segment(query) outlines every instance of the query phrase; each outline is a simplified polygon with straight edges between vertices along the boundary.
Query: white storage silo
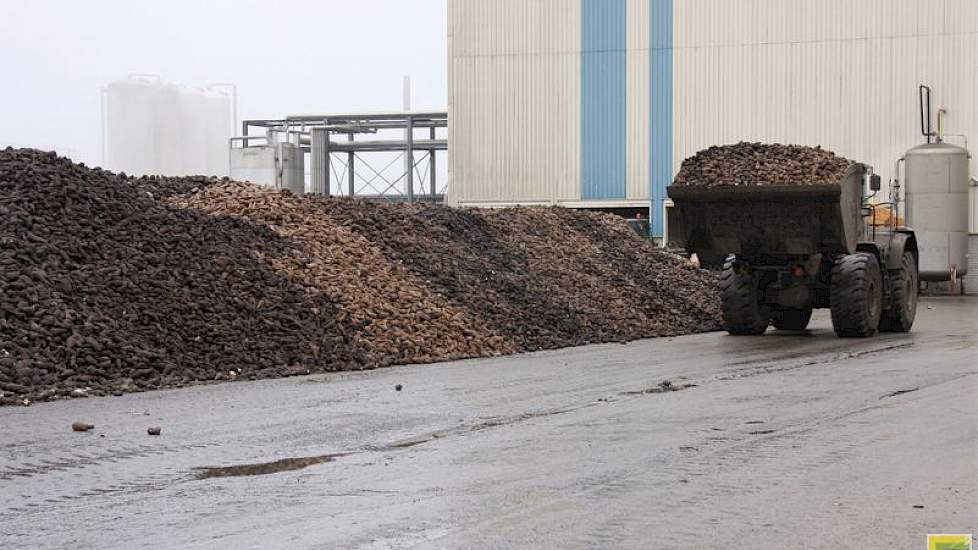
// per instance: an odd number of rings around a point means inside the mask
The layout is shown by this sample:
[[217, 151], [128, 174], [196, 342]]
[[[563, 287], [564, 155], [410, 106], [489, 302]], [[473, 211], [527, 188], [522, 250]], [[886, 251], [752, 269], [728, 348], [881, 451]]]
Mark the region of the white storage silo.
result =
[[152, 133], [156, 145], [154, 163], [152, 171], [148, 173], [176, 176], [188, 175], [180, 163], [183, 153], [180, 149], [183, 126], [181, 119], [181, 113], [184, 108], [181, 102], [181, 94], [179, 88], [173, 85], [158, 85], [157, 100], [153, 126], [149, 129]]
[[228, 173], [229, 161], [229, 139], [233, 131], [231, 125], [232, 121], [228, 117], [228, 95], [222, 92], [209, 91], [198, 94], [202, 102], [201, 117], [200, 121], [202, 142], [201, 146], [204, 156], [205, 174], [223, 174]]
[[179, 88], [177, 96], [178, 110], [175, 117], [178, 122], [178, 129], [175, 138], [175, 150], [180, 153], [166, 169], [174, 173], [189, 174], [207, 174], [208, 165], [206, 140], [207, 136], [208, 105], [202, 91]]
[[104, 90], [104, 153], [103, 166], [114, 171], [135, 174], [154, 173], [156, 166], [156, 144], [153, 129], [156, 123], [156, 111], [158, 103], [159, 86], [154, 83], [135, 79], [110, 83]]
[[141, 79], [130, 79], [111, 83], [105, 89], [104, 131], [105, 147], [105, 168], [137, 175], [158, 174], [171, 176], [202, 175], [224, 176], [228, 174], [229, 166], [228, 142], [231, 134], [232, 112], [231, 98], [222, 92], [208, 91]]

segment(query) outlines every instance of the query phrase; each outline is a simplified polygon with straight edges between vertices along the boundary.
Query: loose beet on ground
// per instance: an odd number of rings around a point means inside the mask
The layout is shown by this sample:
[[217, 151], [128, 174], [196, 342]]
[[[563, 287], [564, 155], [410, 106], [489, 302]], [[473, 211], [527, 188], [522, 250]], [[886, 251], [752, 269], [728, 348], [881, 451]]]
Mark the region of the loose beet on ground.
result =
[[242, 183], [204, 178], [132, 178], [78, 165], [48, 152], [6, 149], [0, 159], [0, 404], [125, 392], [219, 380], [248, 379], [502, 354], [580, 344], [715, 330], [718, 325], [718, 303], [713, 276], [649, 245], [615, 216], [553, 208], [468, 210], [416, 205], [392, 205], [342, 199], [303, 198]]

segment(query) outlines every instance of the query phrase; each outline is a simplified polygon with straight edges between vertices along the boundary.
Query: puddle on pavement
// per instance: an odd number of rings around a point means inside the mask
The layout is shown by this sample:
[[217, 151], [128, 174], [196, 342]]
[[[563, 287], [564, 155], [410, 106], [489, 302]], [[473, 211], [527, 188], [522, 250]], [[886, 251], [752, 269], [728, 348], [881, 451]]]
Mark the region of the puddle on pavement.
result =
[[220, 477], [231, 477], [264, 475], [288, 471], [299, 470], [310, 466], [334, 461], [338, 457], [345, 456], [342, 454], [328, 454], [316, 456], [293, 458], [286, 458], [264, 463], [245, 464], [219, 467], [204, 467], [198, 468], [197, 479], [206, 479]]

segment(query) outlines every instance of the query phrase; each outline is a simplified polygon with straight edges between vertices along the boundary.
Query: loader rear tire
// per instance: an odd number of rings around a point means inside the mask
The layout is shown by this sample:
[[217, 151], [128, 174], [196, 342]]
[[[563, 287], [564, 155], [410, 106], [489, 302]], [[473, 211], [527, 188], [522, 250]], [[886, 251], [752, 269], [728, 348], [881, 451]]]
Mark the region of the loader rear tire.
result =
[[916, 257], [912, 251], [908, 250], [903, 253], [900, 269], [889, 270], [890, 292], [888, 302], [888, 308], [882, 312], [880, 330], [890, 332], [909, 332], [913, 324], [916, 312], [918, 295], [918, 271]]
[[841, 337], [869, 337], [875, 335], [879, 327], [882, 307], [882, 277], [879, 263], [873, 254], [862, 252], [839, 257], [832, 268], [830, 295], [830, 306], [832, 322], [835, 333]]
[[790, 308], [781, 308], [773, 312], [772, 317], [771, 324], [778, 330], [798, 331], [806, 329], [810, 321], [813, 309], [809, 307], [804, 309]]
[[770, 316], [761, 302], [761, 294], [758, 287], [758, 279], [753, 274], [749, 264], [738, 260], [733, 254], [726, 258], [720, 279], [721, 306], [723, 323], [723, 327], [730, 335], [756, 335], [761, 334], [766, 330]]

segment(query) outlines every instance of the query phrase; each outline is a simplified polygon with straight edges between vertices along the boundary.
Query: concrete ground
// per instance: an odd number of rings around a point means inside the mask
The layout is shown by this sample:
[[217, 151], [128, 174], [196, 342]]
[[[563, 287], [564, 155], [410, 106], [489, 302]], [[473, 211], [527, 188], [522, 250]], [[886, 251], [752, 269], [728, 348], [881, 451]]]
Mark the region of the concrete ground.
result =
[[[806, 333], [769, 333], [760, 337], [732, 337], [718, 333], [568, 349], [483, 360], [211, 386], [0, 409], [0, 548], [925, 548], [927, 532], [975, 533], [978, 515], [978, 299], [945, 296], [922, 302], [914, 332], [859, 340], [835, 338], [823, 310]], [[97, 425], [90, 433], [72, 433], [74, 420]], [[163, 427], [159, 438], [145, 434], [152, 424]]]

